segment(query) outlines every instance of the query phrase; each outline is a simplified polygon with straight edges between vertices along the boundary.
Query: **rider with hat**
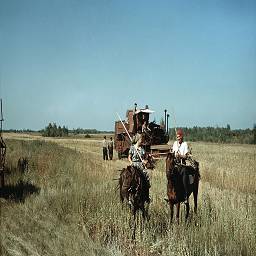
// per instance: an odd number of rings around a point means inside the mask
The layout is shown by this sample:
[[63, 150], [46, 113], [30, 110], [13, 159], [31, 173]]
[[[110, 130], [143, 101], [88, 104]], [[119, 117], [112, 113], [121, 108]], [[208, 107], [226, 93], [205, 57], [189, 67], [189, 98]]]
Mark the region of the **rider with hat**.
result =
[[148, 197], [146, 201], [149, 203], [150, 201], [149, 193], [150, 183], [150, 179], [148, 171], [146, 167], [145, 167], [148, 161], [145, 159], [146, 155], [145, 149], [143, 147], [143, 138], [141, 137], [139, 137], [135, 144], [131, 146], [129, 152], [128, 156], [128, 160], [132, 166], [141, 171], [144, 177], [147, 184], [148, 193], [147, 197]]
[[181, 160], [181, 163], [185, 164], [185, 159], [186, 161], [187, 156], [189, 153], [189, 148], [187, 142], [186, 143], [183, 139], [184, 135], [182, 129], [178, 129], [176, 133], [176, 137], [177, 139], [174, 143], [172, 149], [172, 150], [175, 154], [175, 157], [180, 160]]
[[[188, 156], [189, 152], [189, 148], [187, 142], [184, 141], [184, 135], [182, 129], [178, 129], [176, 133], [176, 139], [177, 139], [174, 143], [172, 148], [172, 152], [174, 152], [177, 160], [177, 165], [184, 164], [186, 164], [186, 160]], [[186, 174], [186, 168], [182, 168], [183, 171], [181, 173], [183, 184], [185, 192], [185, 200], [187, 203], [188, 197], [189, 177], [187, 172]]]

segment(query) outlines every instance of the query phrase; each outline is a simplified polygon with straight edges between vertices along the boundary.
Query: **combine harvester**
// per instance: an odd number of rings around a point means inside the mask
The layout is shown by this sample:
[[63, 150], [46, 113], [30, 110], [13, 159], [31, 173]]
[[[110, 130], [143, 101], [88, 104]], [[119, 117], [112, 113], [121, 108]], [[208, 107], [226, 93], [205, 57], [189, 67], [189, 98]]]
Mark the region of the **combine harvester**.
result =
[[149, 109], [147, 104], [144, 109], [137, 108], [136, 102], [133, 110], [127, 110], [126, 116], [126, 120], [121, 120], [120, 116], [118, 121], [115, 122], [115, 134], [114, 141], [115, 149], [118, 154], [118, 158], [120, 159], [127, 156], [133, 139], [139, 133], [143, 133], [145, 140], [144, 147], [147, 153], [150, 153], [154, 159], [158, 159], [165, 156], [170, 151], [170, 146], [167, 144], [169, 140], [168, 129], [168, 122], [169, 114], [167, 114], [167, 110], [165, 110], [164, 123], [163, 125], [157, 124], [154, 122], [149, 122], [149, 115], [155, 111]]

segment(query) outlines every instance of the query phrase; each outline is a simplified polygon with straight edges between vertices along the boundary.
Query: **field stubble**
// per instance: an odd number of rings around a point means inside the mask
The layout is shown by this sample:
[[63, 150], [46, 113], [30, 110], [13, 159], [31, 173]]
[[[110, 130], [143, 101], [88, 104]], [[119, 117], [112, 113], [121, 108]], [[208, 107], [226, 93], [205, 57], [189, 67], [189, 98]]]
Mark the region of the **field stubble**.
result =
[[[13, 188], [9, 195], [1, 198], [1, 249], [3, 255], [253, 255], [256, 248], [256, 209], [255, 182], [256, 178], [255, 165], [255, 146], [243, 145], [225, 145], [198, 143], [192, 143], [194, 156], [199, 160], [202, 177], [199, 192], [199, 209], [196, 217], [193, 213], [193, 201], [191, 197], [191, 219], [189, 223], [171, 224], [169, 220], [169, 209], [163, 198], [166, 192], [166, 182], [164, 161], [159, 161], [156, 168], [152, 173], [152, 181], [151, 194], [153, 201], [149, 209], [150, 221], [142, 225], [141, 216], [137, 219], [139, 224], [136, 234], [136, 242], [131, 240], [131, 233], [129, 225], [130, 215], [126, 207], [121, 206], [117, 189], [118, 170], [126, 166], [127, 160], [102, 161], [100, 143], [96, 140], [53, 140], [45, 142], [38, 140], [10, 140], [6, 141], [8, 146], [7, 163], [12, 173], [7, 178], [7, 184]], [[29, 170], [23, 174], [18, 172], [16, 165], [19, 156], [26, 156], [29, 160]], [[36, 192], [28, 190], [19, 197], [13, 192], [20, 182], [36, 187]], [[182, 205], [181, 216], [184, 220], [184, 206]]]

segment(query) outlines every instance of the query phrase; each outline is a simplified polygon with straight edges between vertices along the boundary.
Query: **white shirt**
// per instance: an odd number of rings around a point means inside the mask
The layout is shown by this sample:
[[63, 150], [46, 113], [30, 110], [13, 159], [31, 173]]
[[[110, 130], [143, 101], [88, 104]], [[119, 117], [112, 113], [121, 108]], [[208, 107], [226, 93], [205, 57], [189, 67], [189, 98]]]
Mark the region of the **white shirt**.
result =
[[108, 143], [107, 142], [105, 138], [102, 142], [102, 144], [103, 148], [107, 148]]
[[187, 142], [182, 142], [180, 145], [178, 141], [175, 141], [173, 145], [173, 149], [172, 147], [173, 152], [175, 152], [175, 157], [178, 153], [183, 156], [187, 154], [189, 152], [189, 148]]

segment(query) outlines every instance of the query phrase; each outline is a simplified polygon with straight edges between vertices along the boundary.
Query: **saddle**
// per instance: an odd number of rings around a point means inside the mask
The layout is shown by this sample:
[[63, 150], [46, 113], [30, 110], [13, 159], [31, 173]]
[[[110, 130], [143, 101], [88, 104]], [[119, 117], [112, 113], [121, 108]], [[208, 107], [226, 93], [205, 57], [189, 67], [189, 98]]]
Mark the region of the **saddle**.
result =
[[200, 180], [199, 165], [199, 163], [194, 159], [191, 156], [186, 159], [187, 161], [186, 163], [185, 159], [183, 162], [180, 162], [180, 159], [175, 159], [175, 168], [176, 168], [178, 173], [182, 176], [183, 174], [182, 169], [183, 171], [183, 167], [187, 167], [191, 170], [189, 174], [188, 173], [189, 183], [190, 185], [194, 183], [195, 177], [197, 175], [198, 175]]

